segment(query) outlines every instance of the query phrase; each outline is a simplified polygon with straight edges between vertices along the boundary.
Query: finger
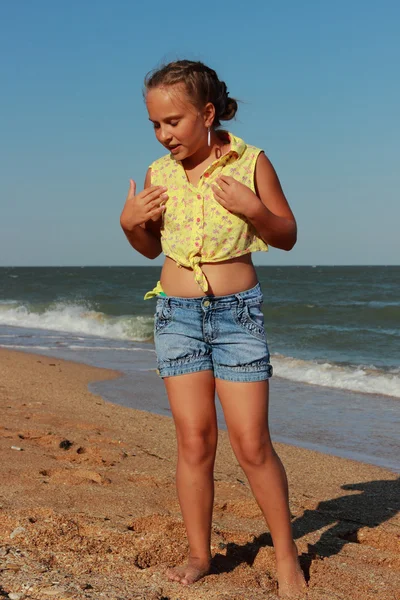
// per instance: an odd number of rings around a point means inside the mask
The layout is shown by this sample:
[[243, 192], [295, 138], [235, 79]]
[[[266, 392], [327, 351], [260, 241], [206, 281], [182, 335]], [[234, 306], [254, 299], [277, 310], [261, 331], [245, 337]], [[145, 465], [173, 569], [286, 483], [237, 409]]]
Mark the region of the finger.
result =
[[222, 175], [217, 178], [218, 185], [219, 184], [222, 188], [225, 184], [225, 187], [230, 185], [235, 181], [233, 177]]
[[151, 186], [149, 187], [144, 189], [142, 193], [143, 193], [143, 197], [147, 196], [148, 194], [152, 194], [156, 193], [160, 194], [166, 191], [167, 191], [167, 187], [163, 186]]
[[158, 198], [154, 201], [153, 202], [154, 206], [157, 207], [161, 205], [164, 205], [169, 197], [168, 196], [168, 195], [164, 193]]
[[214, 196], [217, 198], [225, 198], [225, 195], [222, 189], [217, 186], [213, 185], [211, 186], [214, 193]]
[[223, 199], [219, 198], [215, 198], [219, 205], [223, 207], [224, 209], [229, 210], [229, 208], [227, 204]]
[[165, 198], [169, 197], [165, 194], [165, 188], [157, 188], [153, 190], [152, 190], [142, 197], [142, 200], [143, 198], [145, 204], [148, 204], [160, 198]]
[[220, 180], [216, 180], [218, 185], [220, 189], [221, 190], [226, 194], [230, 192], [230, 185], [225, 182], [225, 181]]
[[214, 195], [216, 201], [221, 205], [225, 207], [227, 206], [227, 201], [223, 198], [225, 197]]
[[162, 197], [147, 203], [146, 204], [146, 209], [149, 211], [159, 209], [160, 206], [164, 206], [167, 200], [167, 197], [164, 198]]
[[138, 195], [139, 198], [146, 203], [147, 202], [158, 196], [163, 193], [164, 189], [163, 187], [159, 186], [151, 186], [148, 188], [146, 188], [141, 191]]
[[134, 197], [136, 193], [136, 184], [134, 180], [132, 179], [130, 179], [130, 185], [128, 194], [129, 196]]
[[149, 213], [150, 215], [151, 220], [156, 221], [160, 218], [162, 214], [165, 210], [166, 209], [165, 205], [163, 205], [153, 210]]

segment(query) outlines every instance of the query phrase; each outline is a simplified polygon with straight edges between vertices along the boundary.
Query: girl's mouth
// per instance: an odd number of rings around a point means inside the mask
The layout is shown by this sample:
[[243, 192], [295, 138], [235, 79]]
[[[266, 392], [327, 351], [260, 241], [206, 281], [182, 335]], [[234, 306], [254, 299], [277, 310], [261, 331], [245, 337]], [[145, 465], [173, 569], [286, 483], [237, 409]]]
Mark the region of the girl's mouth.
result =
[[171, 146], [169, 147], [169, 151], [170, 150], [172, 154], [176, 154], [181, 148], [181, 144], [177, 144], [179, 145]]

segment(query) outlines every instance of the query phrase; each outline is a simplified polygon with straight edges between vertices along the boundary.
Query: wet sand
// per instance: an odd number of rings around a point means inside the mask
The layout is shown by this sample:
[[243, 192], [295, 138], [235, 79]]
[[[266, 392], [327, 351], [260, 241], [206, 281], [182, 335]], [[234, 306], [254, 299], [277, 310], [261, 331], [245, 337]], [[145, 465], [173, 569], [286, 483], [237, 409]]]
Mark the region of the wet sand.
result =
[[[200, 582], [185, 588], [166, 579], [165, 569], [186, 559], [187, 545], [174, 485], [176, 452], [174, 429], [171, 418], [109, 403], [88, 391], [88, 383], [119, 376], [114, 372], [42, 356], [0, 349], [0, 442], [1, 446], [0, 509], [0, 597], [62, 600], [67, 598], [121, 600], [253, 600], [277, 598], [274, 557], [270, 536], [244, 476], [233, 455], [225, 430], [220, 433], [215, 475], [216, 493], [212, 538], [213, 552], [212, 573]], [[276, 447], [286, 467], [289, 480], [294, 532], [309, 585], [308, 600], [400, 600], [400, 487], [398, 474], [381, 468], [279, 443]]]

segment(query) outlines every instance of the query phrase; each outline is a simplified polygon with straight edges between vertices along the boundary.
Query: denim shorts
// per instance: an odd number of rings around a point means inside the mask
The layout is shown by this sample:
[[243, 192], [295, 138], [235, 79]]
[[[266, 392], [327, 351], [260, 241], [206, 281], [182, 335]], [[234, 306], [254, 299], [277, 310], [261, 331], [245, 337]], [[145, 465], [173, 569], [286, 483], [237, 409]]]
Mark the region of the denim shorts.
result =
[[157, 297], [154, 334], [159, 374], [162, 378], [208, 370], [212, 370], [216, 378], [232, 381], [249, 382], [270, 379], [272, 370], [264, 325], [264, 318], [261, 308], [264, 296], [258, 283], [254, 288], [235, 294], [224, 296], [208, 296], [193, 298], [171, 297]]

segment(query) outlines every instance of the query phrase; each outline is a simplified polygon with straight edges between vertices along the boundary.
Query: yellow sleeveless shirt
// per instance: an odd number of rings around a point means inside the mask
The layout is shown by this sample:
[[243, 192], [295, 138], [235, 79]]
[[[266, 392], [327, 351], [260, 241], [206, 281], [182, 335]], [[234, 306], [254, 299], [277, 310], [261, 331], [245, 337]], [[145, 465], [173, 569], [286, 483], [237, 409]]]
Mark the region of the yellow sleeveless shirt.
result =
[[248, 145], [239, 138], [228, 132], [231, 147], [229, 152], [213, 162], [202, 175], [197, 186], [190, 183], [181, 162], [175, 159], [171, 153], [151, 163], [151, 185], [167, 186], [168, 201], [162, 218], [161, 241], [163, 253], [174, 260], [179, 265], [193, 269], [195, 279], [204, 293], [208, 291], [208, 283], [200, 265], [204, 263], [220, 262], [252, 252], [268, 250], [268, 245], [261, 239], [256, 230], [244, 216], [231, 213], [216, 201], [211, 187], [221, 175], [230, 176], [247, 186], [255, 193], [254, 176], [256, 162], [261, 149]]

